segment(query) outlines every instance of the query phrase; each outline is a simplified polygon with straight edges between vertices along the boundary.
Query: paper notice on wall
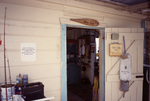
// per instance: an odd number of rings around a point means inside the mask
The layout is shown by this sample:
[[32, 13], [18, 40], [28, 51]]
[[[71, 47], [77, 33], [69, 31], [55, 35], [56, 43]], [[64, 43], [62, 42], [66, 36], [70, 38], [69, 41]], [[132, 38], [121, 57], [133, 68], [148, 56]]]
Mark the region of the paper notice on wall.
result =
[[36, 61], [36, 44], [34, 43], [21, 43], [21, 61], [26, 62], [31, 62]]

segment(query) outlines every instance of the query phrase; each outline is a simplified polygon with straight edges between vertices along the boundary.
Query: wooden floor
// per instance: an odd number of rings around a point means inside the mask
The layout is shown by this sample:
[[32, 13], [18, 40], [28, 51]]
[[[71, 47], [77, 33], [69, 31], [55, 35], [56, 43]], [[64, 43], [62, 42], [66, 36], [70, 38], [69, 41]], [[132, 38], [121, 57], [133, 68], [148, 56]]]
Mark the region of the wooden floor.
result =
[[78, 96], [69, 91], [68, 92], [68, 101], [86, 101], [84, 100]]
[[68, 101], [92, 101], [92, 86], [89, 84], [84, 84], [78, 83], [80, 84], [76, 84], [70, 85], [68, 87]]

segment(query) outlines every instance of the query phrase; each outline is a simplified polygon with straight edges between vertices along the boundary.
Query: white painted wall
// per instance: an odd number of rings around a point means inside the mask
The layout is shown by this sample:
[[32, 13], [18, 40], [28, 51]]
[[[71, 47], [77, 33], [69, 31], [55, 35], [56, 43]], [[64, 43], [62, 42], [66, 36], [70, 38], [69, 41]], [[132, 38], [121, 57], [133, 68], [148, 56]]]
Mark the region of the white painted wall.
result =
[[[136, 27], [141, 28], [141, 20], [145, 18], [143, 15], [131, 14], [127, 12], [120, 11], [96, 5], [81, 2], [73, 0], [20, 0], [0, 0], [0, 35], [3, 42], [4, 29], [4, 17], [5, 7], [7, 7], [6, 35], [6, 55], [8, 59], [9, 57], [12, 76], [12, 80], [15, 81], [16, 77], [19, 73], [24, 74], [28, 74], [29, 78], [29, 82], [34, 82], [41, 81], [45, 86], [45, 96], [47, 97], [51, 96], [55, 96], [55, 101], [60, 101], [61, 99], [61, 45], [61, 24], [82, 25], [75, 22], [68, 20], [71, 18], [92, 18], [98, 20], [100, 23], [99, 27], [130, 27], [134, 28]], [[36, 43], [36, 62], [22, 62], [21, 59], [20, 43]], [[4, 81], [3, 54], [3, 43], [0, 46], [0, 83]]]

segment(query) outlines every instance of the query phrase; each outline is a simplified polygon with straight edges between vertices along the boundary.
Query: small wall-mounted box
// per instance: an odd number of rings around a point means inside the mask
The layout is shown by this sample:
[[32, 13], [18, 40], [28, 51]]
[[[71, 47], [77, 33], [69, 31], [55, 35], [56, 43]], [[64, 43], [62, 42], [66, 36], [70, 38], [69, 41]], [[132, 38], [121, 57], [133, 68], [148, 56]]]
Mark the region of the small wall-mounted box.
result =
[[112, 33], [111, 35], [111, 39], [114, 40], [118, 40], [119, 38], [119, 34], [117, 33]]
[[113, 43], [111, 44], [110, 45], [110, 56], [119, 57], [122, 55], [122, 44], [117, 43]]

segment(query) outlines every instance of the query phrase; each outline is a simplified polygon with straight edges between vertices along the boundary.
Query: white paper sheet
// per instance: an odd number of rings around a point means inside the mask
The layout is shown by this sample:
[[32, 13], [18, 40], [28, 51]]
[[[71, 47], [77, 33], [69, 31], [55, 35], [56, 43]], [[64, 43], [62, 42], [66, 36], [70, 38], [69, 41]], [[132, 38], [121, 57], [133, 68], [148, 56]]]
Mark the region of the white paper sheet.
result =
[[21, 61], [26, 62], [31, 62], [36, 61], [36, 44], [34, 43], [21, 43]]

